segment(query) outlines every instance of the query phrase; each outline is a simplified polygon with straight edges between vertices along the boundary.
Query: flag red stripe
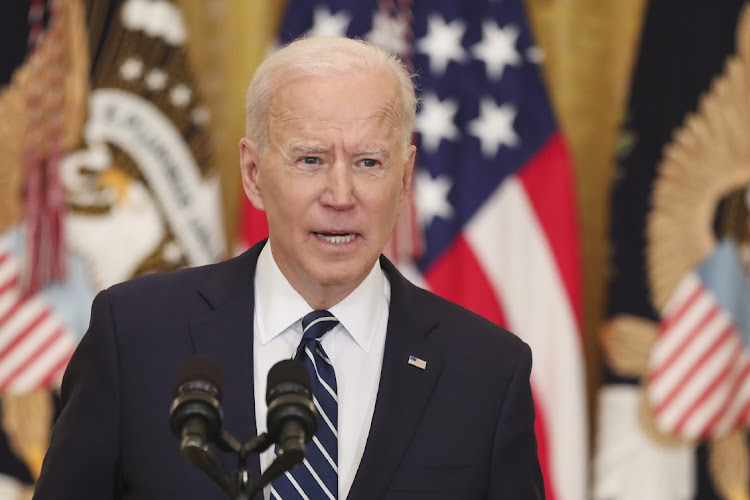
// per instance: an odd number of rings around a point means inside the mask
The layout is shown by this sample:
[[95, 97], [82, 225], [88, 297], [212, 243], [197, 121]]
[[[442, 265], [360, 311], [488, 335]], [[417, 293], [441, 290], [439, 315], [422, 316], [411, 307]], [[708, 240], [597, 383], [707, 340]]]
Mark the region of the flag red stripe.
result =
[[445, 250], [424, 275], [425, 279], [432, 291], [449, 300], [457, 303], [499, 325], [503, 326], [507, 324], [503, 313], [500, 307], [501, 301], [488, 279], [466, 239], [461, 235]]
[[18, 366], [0, 383], [0, 391], [7, 390], [8, 386], [40, 356], [55, 342], [61, 338], [63, 334], [63, 328], [59, 328], [40, 345]]
[[21, 298], [15, 302], [11, 307], [4, 315], [0, 316], [0, 328], [29, 300], [26, 298]]
[[735, 420], [732, 428], [744, 427], [744, 425], [750, 412], [750, 399], [745, 404]]
[[[707, 324], [719, 314], [720, 310], [719, 305], [714, 305], [701, 319], [692, 329], [683, 342], [674, 350], [670, 356], [655, 369], [652, 372], [650, 376], [652, 383], [660, 378], [666, 371], [670, 369], [671, 365], [679, 359], [696, 337], [703, 332]], [[667, 332], [665, 335], [669, 335]]]
[[241, 232], [240, 236], [242, 237], [245, 244], [249, 247], [260, 241], [268, 236], [268, 226], [265, 212], [256, 209], [249, 201], [246, 196], [242, 196], [242, 203]]
[[[505, 315], [499, 304], [503, 304], [497, 290], [490, 283], [470, 245], [461, 234], [433, 264], [424, 276], [431, 290], [445, 298], [461, 305], [500, 325], [506, 325]], [[553, 484], [547, 422], [543, 408], [535, 401], [536, 422], [535, 427], [540, 465], [544, 478], [546, 496], [547, 500], [554, 500], [556, 489]]]
[[678, 321], [684, 316], [689, 309], [693, 307], [695, 302], [704, 294], [705, 290], [702, 286], [698, 286], [691, 293], [686, 301], [682, 303], [677, 311], [663, 320], [661, 330], [666, 331], [670, 330], [674, 325]]
[[731, 360], [725, 366], [714, 378], [708, 386], [704, 390], [700, 396], [685, 410], [675, 426], [679, 434], [683, 432], [685, 424], [698, 408], [702, 406], [715, 390], [728, 378], [733, 367], [742, 352], [743, 347], [739, 346], [732, 354]]
[[554, 255], [558, 270], [565, 287], [581, 333], [582, 315], [580, 281], [579, 231], [576, 216], [577, 210], [574, 189], [574, 179], [568, 152], [560, 133], [555, 133], [517, 174], [527, 193]]
[[0, 295], [4, 294], [11, 290], [15, 289], [18, 285], [19, 279], [18, 275], [14, 275], [14, 276], [0, 286]]
[[52, 367], [48, 374], [40, 383], [40, 387], [50, 387], [53, 381], [61, 379], [69, 362], [71, 357], [72, 357], [73, 351], [70, 351], [66, 356], [62, 358], [59, 362]]
[[740, 389], [744, 384], [750, 372], [750, 364], [746, 363], [740, 373], [733, 382], [731, 387], [725, 396], [721, 408], [707, 424], [703, 432], [701, 437], [705, 439], [710, 436], [719, 422], [726, 413], [731, 405], [735, 400]]
[[725, 328], [720, 335], [690, 368], [685, 375], [679, 382], [661, 402], [655, 409], [654, 412], [657, 415], [663, 412], [664, 410], [679, 394], [696, 374], [701, 366], [710, 358], [721, 345], [733, 335], [733, 329], [731, 325]]
[[51, 312], [48, 308], [41, 312], [20, 332], [16, 334], [12, 341], [1, 350], [0, 351], [0, 361], [2, 360], [14, 349], [42, 322], [48, 317], [50, 316]]

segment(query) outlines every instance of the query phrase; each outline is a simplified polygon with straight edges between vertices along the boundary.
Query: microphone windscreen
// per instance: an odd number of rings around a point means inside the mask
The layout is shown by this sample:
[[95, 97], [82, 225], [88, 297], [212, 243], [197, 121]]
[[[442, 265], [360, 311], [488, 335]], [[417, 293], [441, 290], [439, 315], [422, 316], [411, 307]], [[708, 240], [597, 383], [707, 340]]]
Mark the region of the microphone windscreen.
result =
[[271, 393], [275, 391], [278, 386], [291, 384], [301, 386], [310, 393], [311, 391], [311, 385], [309, 372], [304, 364], [300, 361], [288, 359], [276, 363], [269, 371], [267, 381], [266, 401], [269, 402], [272, 397]]
[[204, 382], [213, 386], [220, 392], [223, 385], [223, 381], [220, 368], [217, 362], [209, 357], [197, 355], [188, 359], [182, 366], [178, 375], [178, 388], [184, 384], [191, 382]]

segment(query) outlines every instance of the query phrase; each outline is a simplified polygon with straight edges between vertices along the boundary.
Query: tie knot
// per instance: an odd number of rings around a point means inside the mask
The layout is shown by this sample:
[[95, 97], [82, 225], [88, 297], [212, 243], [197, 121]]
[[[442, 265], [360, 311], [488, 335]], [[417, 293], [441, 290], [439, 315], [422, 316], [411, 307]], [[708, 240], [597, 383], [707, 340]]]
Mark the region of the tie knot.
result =
[[319, 339], [326, 333], [336, 326], [340, 322], [328, 310], [316, 310], [304, 316], [302, 320], [303, 335], [303, 339]]

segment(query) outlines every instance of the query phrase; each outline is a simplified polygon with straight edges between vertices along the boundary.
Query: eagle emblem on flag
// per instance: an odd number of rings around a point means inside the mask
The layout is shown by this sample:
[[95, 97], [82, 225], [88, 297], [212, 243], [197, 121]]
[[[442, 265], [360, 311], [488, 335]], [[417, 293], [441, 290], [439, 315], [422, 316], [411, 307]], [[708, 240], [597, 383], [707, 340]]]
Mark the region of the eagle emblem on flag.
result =
[[646, 238], [646, 266], [651, 302], [661, 318], [655, 323], [631, 317], [616, 317], [602, 333], [604, 352], [610, 367], [619, 375], [641, 378], [642, 394], [638, 418], [644, 430], [656, 442], [668, 447], [709, 442], [709, 468], [715, 487], [725, 498], [747, 498], [750, 479], [750, 459], [745, 434], [750, 418], [750, 170], [750, 152], [746, 138], [750, 131], [750, 103], [746, 98], [750, 84], [750, 11], [746, 7], [737, 28], [737, 53], [727, 60], [724, 71], [701, 98], [697, 113], [690, 115], [665, 149], [653, 189]]

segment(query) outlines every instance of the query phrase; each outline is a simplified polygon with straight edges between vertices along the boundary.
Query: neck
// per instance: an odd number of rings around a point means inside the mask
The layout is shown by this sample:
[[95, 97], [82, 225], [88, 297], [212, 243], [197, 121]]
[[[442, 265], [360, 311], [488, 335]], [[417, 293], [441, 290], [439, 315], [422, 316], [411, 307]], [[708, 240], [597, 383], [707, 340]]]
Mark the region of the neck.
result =
[[314, 310], [323, 310], [331, 308], [342, 301], [347, 297], [360, 285], [364, 278], [354, 283], [350, 283], [345, 285], [321, 285], [317, 283], [307, 283], [308, 286], [301, 286], [290, 282], [291, 286], [295, 289]]

